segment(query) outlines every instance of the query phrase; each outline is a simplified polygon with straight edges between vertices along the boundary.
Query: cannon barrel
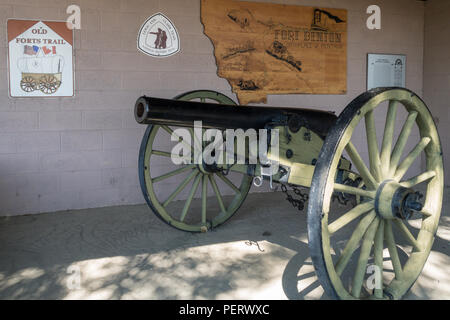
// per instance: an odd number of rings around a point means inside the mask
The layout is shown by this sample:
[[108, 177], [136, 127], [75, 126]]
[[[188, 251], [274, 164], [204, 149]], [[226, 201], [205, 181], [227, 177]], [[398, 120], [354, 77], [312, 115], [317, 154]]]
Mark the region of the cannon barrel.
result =
[[285, 123], [294, 132], [296, 132], [303, 126], [324, 137], [335, 122], [337, 118], [334, 113], [308, 109], [259, 106], [238, 106], [212, 103], [166, 99], [143, 96], [136, 100], [134, 113], [136, 121], [141, 124], [149, 124], [168, 125], [188, 127], [192, 127], [195, 121], [202, 121], [202, 126], [206, 128], [235, 129], [241, 128], [244, 129], [262, 129], [272, 122], [278, 125]]

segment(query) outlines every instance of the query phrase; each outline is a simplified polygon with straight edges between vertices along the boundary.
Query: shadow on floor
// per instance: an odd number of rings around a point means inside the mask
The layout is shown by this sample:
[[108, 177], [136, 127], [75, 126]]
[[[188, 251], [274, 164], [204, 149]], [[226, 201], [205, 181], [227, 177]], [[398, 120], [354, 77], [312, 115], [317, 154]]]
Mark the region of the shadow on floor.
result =
[[[322, 299], [326, 298], [316, 278], [309, 253], [307, 242], [306, 213], [294, 210], [281, 193], [251, 194], [236, 215], [220, 228], [205, 234], [192, 234], [172, 229], [154, 216], [145, 205], [103, 208], [5, 218], [0, 219], [0, 299]], [[434, 298], [443, 291], [450, 298], [448, 287], [450, 282], [445, 267], [450, 261], [448, 255], [448, 239], [441, 239], [438, 234], [428, 266], [407, 298], [416, 299]], [[450, 223], [446, 218], [443, 228], [448, 232]], [[439, 292], [435, 293], [436, 281], [441, 282]]]

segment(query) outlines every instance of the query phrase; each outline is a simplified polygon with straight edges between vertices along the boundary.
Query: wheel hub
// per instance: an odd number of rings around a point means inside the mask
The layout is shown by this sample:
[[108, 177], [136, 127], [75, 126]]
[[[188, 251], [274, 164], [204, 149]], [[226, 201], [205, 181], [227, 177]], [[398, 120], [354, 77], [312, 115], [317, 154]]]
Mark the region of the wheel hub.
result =
[[377, 191], [375, 201], [375, 212], [381, 217], [385, 219], [390, 219], [399, 218], [405, 220], [410, 218], [414, 211], [418, 211], [422, 210], [422, 205], [419, 201], [421, 194], [409, 188], [405, 188], [395, 181], [393, 180], [387, 180], [381, 183]]
[[215, 162], [211, 164], [207, 164], [201, 155], [200, 155], [197, 162], [197, 166], [201, 173], [202, 172], [204, 174], [212, 174], [210, 173], [220, 172], [221, 170], [217, 165]]

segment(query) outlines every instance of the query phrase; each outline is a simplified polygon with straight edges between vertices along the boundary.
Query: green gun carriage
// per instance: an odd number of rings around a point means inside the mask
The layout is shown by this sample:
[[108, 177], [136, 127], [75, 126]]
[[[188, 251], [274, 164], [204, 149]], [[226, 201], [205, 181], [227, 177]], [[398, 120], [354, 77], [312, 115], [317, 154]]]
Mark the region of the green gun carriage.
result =
[[[205, 232], [222, 224], [237, 211], [245, 199], [254, 180], [269, 179], [271, 184], [281, 184], [283, 192], [289, 187], [297, 191], [301, 188], [309, 188], [307, 211], [308, 244], [317, 276], [328, 297], [339, 299], [400, 299], [411, 287], [419, 276], [430, 253], [439, 223], [442, 203], [444, 182], [442, 151], [438, 132], [428, 107], [416, 94], [404, 88], [391, 87], [373, 89], [358, 96], [337, 116], [330, 112], [295, 108], [236, 106], [233, 100], [215, 91], [192, 91], [168, 100], [143, 96], [136, 101], [134, 113], [137, 122], [148, 126], [142, 140], [139, 157], [139, 174], [142, 191], [149, 206], [159, 218], [171, 226], [184, 231]], [[278, 162], [279, 168], [276, 172], [267, 170], [267, 163], [214, 164], [202, 162], [174, 165], [171, 160], [173, 144], [185, 143], [192, 151], [196, 144], [202, 148], [208, 147], [195, 133], [194, 121], [202, 121], [203, 130], [252, 129], [278, 130], [277, 154], [272, 151], [271, 139], [267, 144], [268, 158]], [[191, 133], [192, 141], [177, 135], [177, 128], [183, 128]], [[287, 197], [296, 205], [303, 204], [307, 197], [303, 194], [302, 199], [295, 199], [296, 195]], [[375, 280], [370, 283], [367, 279], [369, 265], [374, 270]], [[244, 156], [248, 159], [251, 147], [244, 148]], [[376, 127], [382, 128], [377, 136]], [[357, 148], [367, 144], [367, 148]]]

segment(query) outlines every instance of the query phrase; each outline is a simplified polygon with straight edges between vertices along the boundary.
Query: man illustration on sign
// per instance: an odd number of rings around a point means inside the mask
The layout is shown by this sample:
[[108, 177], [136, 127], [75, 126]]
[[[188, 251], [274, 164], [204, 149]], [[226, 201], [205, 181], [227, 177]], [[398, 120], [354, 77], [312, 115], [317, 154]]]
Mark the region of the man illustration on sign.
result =
[[156, 49], [165, 49], [166, 47], [167, 35], [165, 31], [159, 28], [158, 27], [158, 32], [150, 32], [150, 34], [154, 34], [157, 36], [154, 43]]

